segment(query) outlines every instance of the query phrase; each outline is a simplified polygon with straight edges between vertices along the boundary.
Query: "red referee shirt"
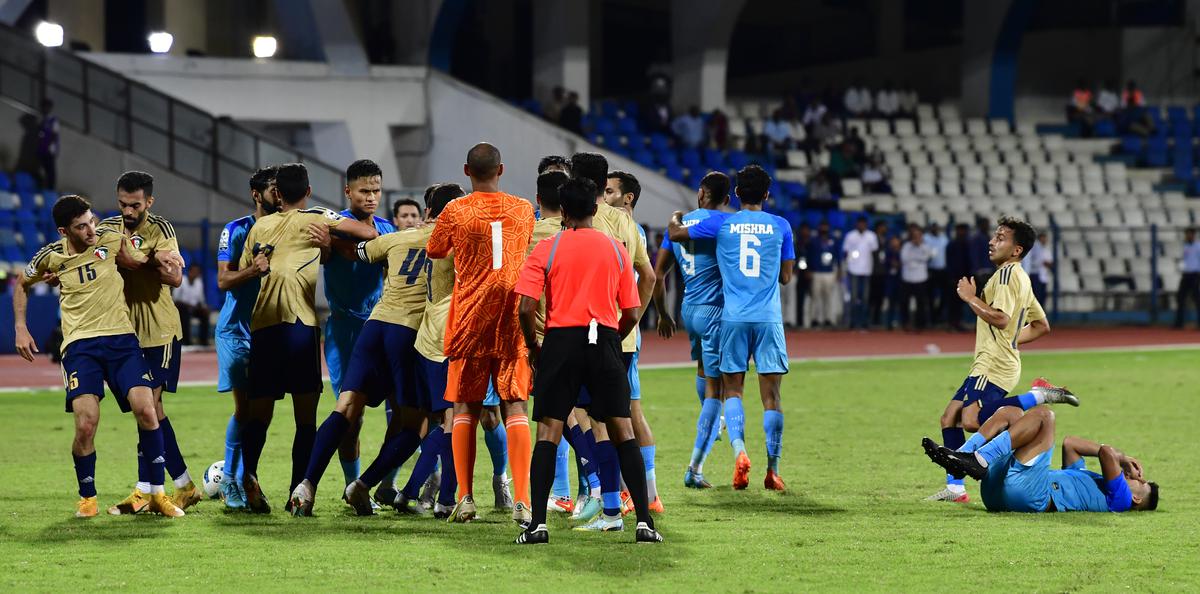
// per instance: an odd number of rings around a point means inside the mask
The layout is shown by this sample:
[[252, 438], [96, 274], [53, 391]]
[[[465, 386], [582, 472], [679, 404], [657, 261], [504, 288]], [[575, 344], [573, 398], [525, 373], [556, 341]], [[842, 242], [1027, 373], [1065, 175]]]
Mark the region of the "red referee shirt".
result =
[[625, 248], [601, 232], [594, 229], [586, 228], [563, 231], [538, 243], [521, 268], [514, 292], [538, 300], [545, 290], [547, 296], [547, 313], [546, 328], [585, 327], [594, 319], [598, 324], [616, 330], [618, 325], [620, 310], [641, 306], [630, 258]]

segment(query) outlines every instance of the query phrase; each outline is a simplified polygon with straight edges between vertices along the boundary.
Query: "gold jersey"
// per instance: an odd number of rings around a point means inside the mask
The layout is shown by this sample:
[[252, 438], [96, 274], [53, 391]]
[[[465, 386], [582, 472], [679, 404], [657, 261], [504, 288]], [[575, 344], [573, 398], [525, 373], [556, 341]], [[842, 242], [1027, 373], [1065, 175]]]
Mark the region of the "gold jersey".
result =
[[[141, 347], [146, 348], [165, 345], [182, 336], [180, 315], [172, 297], [170, 286], [161, 282], [159, 270], [152, 267], [145, 267], [137, 270], [120, 270], [124, 280], [124, 294], [135, 333]], [[148, 257], [155, 252], [180, 250], [173, 225], [164, 218], [148, 212], [142, 222], [133, 230], [126, 229], [121, 215], [102, 220], [98, 227], [125, 234], [133, 248]]]
[[[611, 206], [601, 201], [597, 206], [596, 214], [593, 219], [593, 227], [621, 243], [626, 249], [632, 259], [635, 266], [643, 264], [649, 266], [650, 261], [645, 243], [641, 239], [637, 226], [632, 218], [626, 211]], [[622, 352], [629, 353], [637, 351], [637, 335], [639, 331], [636, 326], [622, 342]]]
[[425, 269], [427, 289], [425, 306], [415, 345], [416, 350], [425, 358], [439, 363], [445, 360], [444, 349], [445, 332], [452, 296], [455, 276], [453, 254], [445, 259], [426, 258]]
[[1010, 316], [1006, 328], [998, 329], [987, 323], [981, 318], [977, 319], [975, 357], [969, 376], [985, 378], [989, 382], [1007, 391], [1012, 391], [1021, 377], [1021, 363], [1018, 340], [1022, 328], [1030, 322], [1045, 319], [1045, 312], [1034, 296], [1030, 279], [1019, 263], [1013, 263], [1001, 267], [994, 273], [984, 288], [983, 301]]
[[425, 247], [432, 231], [432, 225], [387, 234], [359, 244], [357, 248], [358, 260], [370, 263], [386, 260], [387, 271], [381, 296], [371, 313], [369, 319], [406, 326], [417, 331], [420, 327], [427, 298], [427, 283]]
[[[562, 217], [547, 217], [538, 220], [535, 224], [532, 237], [529, 246], [528, 252], [531, 253], [538, 243], [545, 239], [552, 237], [562, 230]], [[535, 329], [537, 342], [540, 346], [543, 340], [546, 315], [546, 305], [544, 294], [539, 301], [536, 317]]]
[[251, 332], [282, 323], [298, 323], [314, 327], [319, 326], [315, 304], [315, 294], [321, 250], [312, 244], [307, 231], [308, 225], [313, 223], [326, 225], [331, 228], [338, 226], [345, 219], [336, 212], [322, 207], [302, 208], [268, 215], [255, 222], [246, 239], [238, 269], [251, 267], [256, 253], [265, 252], [270, 262], [270, 272], [261, 278], [260, 287], [251, 318]]
[[62, 346], [64, 352], [69, 344], [77, 340], [105, 336], [112, 336], [135, 333], [123, 294], [125, 283], [117, 265], [117, 252], [123, 249], [136, 260], [144, 260], [140, 253], [132, 249], [121, 233], [98, 228], [96, 244], [79, 253], [70, 253], [70, 243], [64, 238], [43, 247], [37, 252], [24, 271], [24, 289], [40, 282], [44, 273], [50, 272], [57, 276], [60, 286], [59, 298], [64, 339]]

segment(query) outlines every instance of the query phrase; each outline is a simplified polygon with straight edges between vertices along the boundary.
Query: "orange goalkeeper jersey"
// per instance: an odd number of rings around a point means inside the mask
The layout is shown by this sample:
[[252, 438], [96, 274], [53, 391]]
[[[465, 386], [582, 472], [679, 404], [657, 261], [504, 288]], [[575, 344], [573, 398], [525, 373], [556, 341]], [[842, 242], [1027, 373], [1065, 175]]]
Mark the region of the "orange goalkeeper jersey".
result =
[[532, 204], [521, 198], [504, 193], [474, 192], [449, 203], [440, 216], [427, 245], [427, 256], [436, 259], [444, 258], [453, 253], [456, 274], [445, 337], [445, 356], [451, 359], [468, 358], [508, 358], [524, 356], [525, 349], [518, 318], [518, 296], [513, 290], [525, 259], [535, 222]]

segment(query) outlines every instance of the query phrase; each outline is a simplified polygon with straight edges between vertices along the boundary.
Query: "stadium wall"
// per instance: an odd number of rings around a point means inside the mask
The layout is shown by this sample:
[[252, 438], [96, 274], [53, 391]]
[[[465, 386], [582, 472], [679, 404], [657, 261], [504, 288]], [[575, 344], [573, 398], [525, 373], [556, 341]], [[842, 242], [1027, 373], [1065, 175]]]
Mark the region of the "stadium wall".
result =
[[536, 194], [536, 166], [541, 157], [552, 154], [569, 155], [581, 151], [593, 151], [605, 154], [612, 169], [622, 169], [634, 174], [643, 187], [635, 218], [648, 226], [663, 227], [674, 210], [690, 210], [695, 208], [695, 192], [630, 160], [600, 148], [573, 134], [499, 100], [489, 94], [439, 72], [431, 71], [428, 78], [429, 90], [431, 145], [425, 166], [429, 177], [420, 183], [445, 182], [469, 183], [462, 170], [467, 150], [475, 143], [481, 141], [493, 142], [501, 151], [507, 171], [500, 184], [505, 191], [533, 200]]

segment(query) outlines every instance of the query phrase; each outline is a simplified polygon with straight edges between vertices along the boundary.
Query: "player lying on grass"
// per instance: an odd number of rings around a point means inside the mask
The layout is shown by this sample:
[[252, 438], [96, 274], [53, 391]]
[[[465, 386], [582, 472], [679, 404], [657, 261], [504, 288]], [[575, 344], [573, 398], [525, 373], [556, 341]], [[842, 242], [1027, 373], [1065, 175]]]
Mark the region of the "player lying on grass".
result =
[[[1078, 399], [1046, 385], [1019, 396], [1004, 398], [1015, 386], [1021, 374], [1020, 347], [1050, 333], [1050, 328], [1041, 305], [1033, 295], [1031, 281], [1020, 263], [1036, 241], [1036, 232], [1027, 222], [1011, 218], [1001, 218], [988, 247], [989, 259], [997, 268], [979, 295], [974, 279], [962, 278], [957, 283], [957, 297], [968, 304], [977, 317], [975, 355], [967, 377], [945, 408], [940, 420], [944, 446], [954, 450], [965, 442], [964, 431], [976, 431], [1000, 406], [1016, 406], [1027, 410], [1039, 404], [1062, 403], [1078, 406]], [[947, 475], [946, 487], [926, 500], [966, 502], [970, 499], [961, 479]]]
[[[1038, 406], [1025, 413], [1014, 407], [1004, 407], [998, 410], [960, 451], [953, 451], [924, 437], [922, 444], [928, 456], [952, 475], [968, 476], [981, 481], [982, 500], [989, 511], [1031, 512], [1078, 511], [1102, 512], [1149, 511], [1157, 509], [1159, 497], [1158, 484], [1145, 481], [1142, 463], [1111, 446], [1068, 435], [1062, 443], [1062, 470], [1050, 470], [1051, 451], [1055, 443], [1055, 414], [1046, 406]], [[1101, 474], [1087, 470], [1084, 458], [1099, 458]]]

